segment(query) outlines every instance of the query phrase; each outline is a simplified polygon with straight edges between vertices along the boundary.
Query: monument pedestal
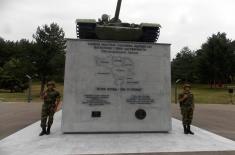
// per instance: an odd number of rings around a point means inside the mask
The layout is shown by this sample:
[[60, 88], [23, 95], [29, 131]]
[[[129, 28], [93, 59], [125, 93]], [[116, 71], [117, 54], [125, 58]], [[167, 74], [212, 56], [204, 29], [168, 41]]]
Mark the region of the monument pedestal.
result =
[[64, 96], [62, 118], [62, 131], [66, 133], [91, 132], [169, 132], [171, 129], [170, 99], [171, 95], [170, 58], [170, 44], [161, 44], [130, 42], [110, 41], [67, 39], [67, 46], [64, 91]]
[[96, 155], [100, 154], [105, 155], [115, 154], [122, 155], [132, 154], [147, 155], [235, 155], [235, 142], [199, 128], [192, 126], [192, 130], [196, 133], [192, 136], [183, 134], [182, 127], [182, 122], [172, 119], [172, 131], [168, 133], [143, 133], [121, 134], [63, 134], [61, 131], [61, 111], [56, 113], [54, 123], [51, 130], [51, 135], [39, 136], [37, 135], [41, 132], [40, 121], [0, 141], [0, 155], [72, 155], [91, 154]]

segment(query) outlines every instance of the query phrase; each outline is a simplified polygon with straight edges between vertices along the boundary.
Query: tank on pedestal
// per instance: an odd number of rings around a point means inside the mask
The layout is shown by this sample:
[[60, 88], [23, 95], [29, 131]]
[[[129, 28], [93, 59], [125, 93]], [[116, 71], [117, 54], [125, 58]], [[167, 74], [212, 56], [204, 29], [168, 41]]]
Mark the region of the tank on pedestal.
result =
[[90, 39], [109, 40], [127, 41], [146, 42], [155, 42], [158, 40], [160, 33], [160, 27], [162, 27], [158, 24], [152, 23], [142, 23], [138, 25], [138, 24], [123, 23], [119, 18], [120, 11], [122, 0], [118, 0], [116, 10], [115, 17], [111, 19], [109, 17], [107, 14], [103, 14], [101, 18], [97, 23], [95, 19], [77, 19], [76, 21], [76, 25], [77, 37], [81, 39]]

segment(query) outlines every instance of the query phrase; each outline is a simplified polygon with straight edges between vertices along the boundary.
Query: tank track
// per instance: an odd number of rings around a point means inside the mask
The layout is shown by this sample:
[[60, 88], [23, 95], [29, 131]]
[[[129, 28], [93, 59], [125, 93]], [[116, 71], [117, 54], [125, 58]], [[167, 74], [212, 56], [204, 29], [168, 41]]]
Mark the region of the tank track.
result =
[[82, 39], [97, 39], [97, 36], [95, 32], [96, 24], [88, 23], [78, 23], [77, 22], [76, 27], [77, 38]]
[[144, 27], [142, 28], [143, 34], [140, 40], [142, 42], [157, 42], [158, 39], [160, 34], [160, 27]]

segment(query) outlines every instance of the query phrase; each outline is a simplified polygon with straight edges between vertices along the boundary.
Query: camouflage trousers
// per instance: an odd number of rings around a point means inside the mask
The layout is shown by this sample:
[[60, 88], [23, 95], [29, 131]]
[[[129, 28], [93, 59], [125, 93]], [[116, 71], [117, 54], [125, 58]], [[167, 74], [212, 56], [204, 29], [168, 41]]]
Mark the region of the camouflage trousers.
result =
[[181, 108], [182, 120], [183, 125], [190, 125], [192, 122], [193, 117], [194, 107], [179, 107]]
[[53, 123], [53, 118], [55, 111], [54, 112], [55, 107], [56, 106], [52, 104], [52, 105], [43, 104], [42, 106], [41, 117], [41, 127], [44, 128], [47, 126], [51, 126]]

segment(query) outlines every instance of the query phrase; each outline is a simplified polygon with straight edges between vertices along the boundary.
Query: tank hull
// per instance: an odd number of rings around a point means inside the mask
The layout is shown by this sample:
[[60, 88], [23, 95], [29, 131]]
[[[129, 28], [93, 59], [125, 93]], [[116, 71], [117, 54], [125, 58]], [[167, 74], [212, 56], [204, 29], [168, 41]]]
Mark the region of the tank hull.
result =
[[95, 20], [77, 20], [76, 25], [77, 33], [77, 37], [81, 39], [91, 39], [110, 40], [127, 41], [148, 42], [156, 42], [158, 39], [160, 32], [160, 25], [156, 24], [143, 23], [139, 25], [134, 24], [122, 23], [118, 25], [112, 25], [114, 24], [106, 25], [99, 25], [101, 24], [95, 22]]
[[142, 32], [140, 28], [136, 28], [120, 27], [117, 28], [112, 26], [97, 26], [95, 30], [96, 34], [98, 39], [103, 40], [112, 40], [129, 41], [136, 41], [140, 40], [142, 33]]

